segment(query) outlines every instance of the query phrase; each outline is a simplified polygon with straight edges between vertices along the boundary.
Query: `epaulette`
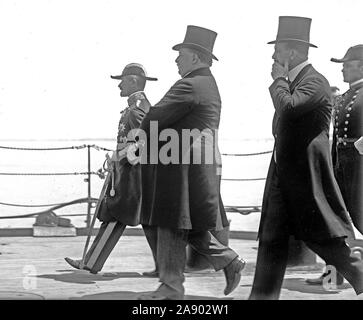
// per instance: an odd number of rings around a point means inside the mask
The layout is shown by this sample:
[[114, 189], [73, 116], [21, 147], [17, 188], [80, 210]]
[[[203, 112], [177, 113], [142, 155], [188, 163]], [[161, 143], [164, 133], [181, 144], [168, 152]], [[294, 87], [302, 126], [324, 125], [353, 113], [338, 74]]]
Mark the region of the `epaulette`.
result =
[[138, 103], [137, 101], [141, 101], [146, 99], [146, 97], [144, 93], [145, 92], [137, 92], [133, 94], [129, 97], [128, 102], [128, 103], [130, 106], [136, 104], [138, 107], [138, 104], [140, 104], [140, 102]]

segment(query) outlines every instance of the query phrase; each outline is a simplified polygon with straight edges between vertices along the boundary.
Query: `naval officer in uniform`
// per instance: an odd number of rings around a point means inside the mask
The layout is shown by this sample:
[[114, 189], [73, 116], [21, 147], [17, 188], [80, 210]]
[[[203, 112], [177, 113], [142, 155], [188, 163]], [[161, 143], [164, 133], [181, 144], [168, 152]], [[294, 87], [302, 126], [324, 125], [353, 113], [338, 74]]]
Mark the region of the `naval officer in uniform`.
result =
[[[127, 225], [134, 226], [140, 224], [141, 201], [141, 171], [140, 164], [133, 164], [129, 162], [126, 152], [130, 146], [134, 146], [135, 140], [133, 135], [134, 129], [138, 129], [142, 120], [149, 110], [150, 104], [144, 92], [146, 81], [156, 81], [156, 78], [148, 77], [144, 68], [141, 64], [131, 63], [126, 66], [121, 75], [115, 76], [111, 76], [112, 79], [121, 80], [118, 86], [121, 90], [120, 97], [128, 97], [128, 107], [121, 111], [121, 115], [118, 127], [117, 146], [112, 158], [107, 161], [111, 170], [112, 178], [109, 183], [104, 197], [100, 199], [101, 203], [97, 218], [102, 222], [100, 229], [91, 247], [88, 251], [82, 264], [82, 260], [74, 260], [68, 257], [64, 259], [73, 267], [77, 269], [84, 269], [94, 273], [99, 272], [102, 268], [108, 257], [123, 233]], [[155, 264], [156, 265], [156, 229], [150, 226], [143, 225], [144, 233], [152, 251]], [[157, 266], [154, 271], [144, 273], [145, 276], [158, 276]]]
[[[349, 90], [343, 94], [336, 104], [333, 114], [333, 134], [332, 155], [335, 175], [350, 216], [354, 225], [359, 232], [363, 235], [363, 153], [362, 146], [358, 141], [362, 141], [363, 131], [363, 45], [357, 45], [348, 49], [344, 57], [341, 59], [332, 58], [331, 61], [338, 63], [343, 63], [342, 73], [344, 82], [349, 84]], [[306, 282], [312, 285], [322, 285], [324, 278], [328, 276], [328, 271], [316, 279], [307, 279]], [[337, 275], [336, 284], [341, 285], [345, 279], [338, 273]]]

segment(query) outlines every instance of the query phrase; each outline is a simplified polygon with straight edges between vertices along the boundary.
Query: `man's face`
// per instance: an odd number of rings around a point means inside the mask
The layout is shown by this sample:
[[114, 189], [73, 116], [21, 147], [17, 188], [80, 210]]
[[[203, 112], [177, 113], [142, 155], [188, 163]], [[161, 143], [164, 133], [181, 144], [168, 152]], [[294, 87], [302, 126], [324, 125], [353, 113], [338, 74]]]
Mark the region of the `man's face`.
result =
[[191, 51], [186, 48], [182, 48], [179, 50], [179, 54], [175, 61], [177, 65], [179, 74], [183, 77], [185, 75], [189, 72], [193, 70], [194, 63], [194, 55]]
[[290, 53], [291, 50], [287, 48], [287, 43], [283, 42], [279, 42], [275, 44], [274, 48], [274, 52], [272, 58], [274, 61], [274, 62], [278, 63], [283, 66], [284, 66], [286, 61], [288, 62], [289, 61]]
[[362, 62], [362, 61], [355, 60], [353, 61], [348, 61], [343, 63], [343, 68], [342, 70], [344, 82], [351, 83], [352, 83], [363, 78], [363, 67], [361, 66]]
[[118, 86], [120, 89], [121, 90], [120, 95], [122, 97], [127, 97], [134, 93], [135, 82], [132, 76], [124, 76]]

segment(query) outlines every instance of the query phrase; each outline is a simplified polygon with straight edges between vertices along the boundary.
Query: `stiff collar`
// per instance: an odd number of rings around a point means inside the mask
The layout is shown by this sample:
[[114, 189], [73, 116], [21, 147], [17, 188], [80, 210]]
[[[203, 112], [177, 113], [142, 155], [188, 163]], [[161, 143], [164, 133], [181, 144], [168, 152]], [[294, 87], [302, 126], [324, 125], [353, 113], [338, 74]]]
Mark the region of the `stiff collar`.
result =
[[203, 67], [199, 68], [189, 72], [182, 77], [182, 79], [187, 78], [193, 77], [197, 75], [204, 75], [206, 76], [211, 75], [211, 71], [210, 71], [209, 67]]
[[310, 64], [308, 61], [309, 60], [306, 60], [295, 67], [288, 72], [288, 78], [290, 82], [293, 82], [298, 75], [302, 70], [305, 67]]
[[350, 89], [355, 89], [363, 86], [363, 77], [362, 79], [355, 81], [352, 83], [350, 83]]
[[146, 96], [145, 95], [144, 91], [138, 91], [136, 92], [135, 92], [129, 96], [127, 101], [129, 106], [130, 106], [134, 104], [135, 104], [136, 100], [145, 99]]

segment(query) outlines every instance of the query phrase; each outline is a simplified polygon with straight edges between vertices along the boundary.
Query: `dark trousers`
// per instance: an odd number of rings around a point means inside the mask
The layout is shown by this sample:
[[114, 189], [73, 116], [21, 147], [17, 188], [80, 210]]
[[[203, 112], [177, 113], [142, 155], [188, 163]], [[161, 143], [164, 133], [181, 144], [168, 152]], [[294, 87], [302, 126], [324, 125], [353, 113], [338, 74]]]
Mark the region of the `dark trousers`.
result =
[[[288, 255], [288, 237], [285, 241], [280, 240], [273, 243], [267, 242], [260, 242], [258, 252], [255, 275], [250, 298], [252, 300], [271, 300], [278, 299], [279, 297], [286, 268]], [[363, 261], [353, 254], [343, 238], [339, 238], [321, 242], [306, 242], [307, 246], [322, 258], [329, 265], [334, 266], [337, 270], [353, 287], [357, 294], [363, 293]]]
[[[279, 299], [280, 292], [287, 264], [289, 235], [289, 224], [287, 208], [280, 188], [278, 179], [275, 174], [271, 179], [271, 184], [267, 198], [267, 210], [265, 220], [260, 233], [260, 239], [255, 274], [250, 299], [252, 300]], [[357, 294], [363, 293], [363, 261], [353, 254], [343, 238], [337, 238], [321, 241], [305, 241], [306, 245], [322, 258], [328, 264], [334, 266], [353, 287]], [[268, 232], [274, 229], [274, 232]]]
[[[86, 266], [94, 272], [99, 272], [103, 267], [107, 259], [116, 245], [123, 233], [126, 227], [126, 225], [116, 221], [110, 222], [102, 222], [99, 231], [96, 236], [90, 248], [87, 252], [85, 257], [84, 264]], [[145, 226], [143, 225], [144, 232], [147, 240], [152, 252], [155, 264], [157, 267], [156, 261], [157, 239], [157, 230], [155, 227]]]
[[337, 157], [334, 169], [334, 172], [345, 203], [354, 225], [361, 234], [363, 234], [363, 161], [363, 157], [356, 149], [352, 142], [346, 145], [340, 144], [337, 147]]
[[164, 228], [158, 227], [158, 235], [157, 258], [159, 268], [160, 280], [162, 284], [158, 290], [163, 294], [171, 298], [182, 298], [184, 295], [184, 289], [183, 285], [184, 279], [184, 269], [186, 261], [186, 246], [188, 244], [195, 250], [209, 261], [216, 271], [223, 269], [238, 256], [232, 249], [222, 244], [208, 231], [200, 231]]

